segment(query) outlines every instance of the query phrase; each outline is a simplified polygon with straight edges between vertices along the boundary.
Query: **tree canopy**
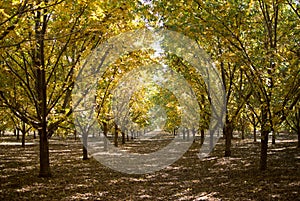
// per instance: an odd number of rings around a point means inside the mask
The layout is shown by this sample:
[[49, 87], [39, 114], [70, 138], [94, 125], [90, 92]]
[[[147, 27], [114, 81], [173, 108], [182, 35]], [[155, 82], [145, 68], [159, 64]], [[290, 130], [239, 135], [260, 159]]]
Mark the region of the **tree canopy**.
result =
[[[11, 129], [17, 125], [12, 122], [19, 121], [37, 130], [40, 138], [40, 176], [51, 176], [49, 157], [49, 140], [53, 135], [62, 133], [59, 129], [74, 129], [72, 112], [77, 103], [72, 101], [71, 97], [76, 78], [81, 72], [81, 68], [91, 59], [89, 55], [109, 39], [122, 33], [141, 28], [169, 30], [180, 33], [191, 39], [209, 55], [218, 75], [209, 79], [222, 80], [226, 98], [226, 114], [223, 135], [225, 139], [225, 156], [231, 156], [231, 142], [234, 130], [254, 129], [256, 141], [256, 127], [260, 125], [261, 149], [260, 170], [267, 169], [268, 136], [272, 131], [274, 144], [277, 133], [285, 129], [296, 132], [300, 141], [299, 112], [300, 84], [300, 1], [264, 0], [254, 1], [250, 0], [226, 1], [218, 0], [208, 1], [202, 0], [182, 1], [150, 0], [130, 1], [124, 0], [118, 1], [108, 0], [102, 1], [40, 0], [36, 1], [28, 0], [5, 0], [0, 2], [0, 109], [1, 119], [0, 130]], [[160, 47], [165, 39], [161, 39], [152, 49], [127, 52], [107, 67], [98, 83], [95, 99], [96, 105], [95, 114], [105, 136], [114, 130], [116, 140], [119, 132], [124, 136], [130, 130], [135, 129], [139, 132], [148, 126], [159, 127], [170, 133], [180, 126], [202, 133], [208, 129], [212, 114], [214, 97], [217, 93], [211, 93], [205, 77], [195, 70], [192, 62], [171, 52], [167, 52], [169, 47]], [[130, 89], [125, 87], [116, 94], [111, 93], [127, 74], [141, 67], [152, 65], [166, 66], [173, 72], [180, 74], [191, 87], [197, 101], [197, 109], [192, 109], [201, 119], [190, 116], [190, 122], [181, 122], [182, 110], [178, 98], [169, 90], [153, 83], [132, 93], [129, 103], [129, 112], [118, 107], [115, 113], [113, 107], [116, 99], [121, 99]], [[117, 125], [116, 117], [121, 117], [123, 122], [131, 122], [126, 129]], [[131, 73], [131, 78], [136, 77], [144, 75]], [[171, 83], [179, 80], [170, 78]]]

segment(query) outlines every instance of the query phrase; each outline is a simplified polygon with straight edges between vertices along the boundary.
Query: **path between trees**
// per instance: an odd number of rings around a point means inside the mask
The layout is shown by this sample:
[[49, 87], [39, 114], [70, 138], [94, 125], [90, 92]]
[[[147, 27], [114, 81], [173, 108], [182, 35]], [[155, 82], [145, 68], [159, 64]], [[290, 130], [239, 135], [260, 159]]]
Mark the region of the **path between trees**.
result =
[[[53, 177], [49, 179], [38, 178], [38, 144], [28, 144], [24, 149], [16, 144], [0, 142], [0, 175], [1, 179], [0, 200], [131, 200], [260, 200], [295, 200], [299, 199], [300, 179], [300, 156], [295, 135], [283, 134], [277, 138], [277, 144], [269, 146], [269, 170], [262, 173], [258, 171], [260, 144], [254, 143], [249, 139], [244, 140], [234, 139], [232, 149], [233, 157], [223, 158], [224, 141], [221, 139], [210, 157], [202, 161], [198, 159], [197, 155], [199, 151], [199, 141], [196, 141], [180, 160], [164, 169], [155, 173], [142, 175], [130, 175], [117, 172], [102, 165], [94, 159], [82, 161], [81, 142], [70, 139], [63, 140], [57, 138], [50, 142], [50, 153]], [[139, 145], [135, 140], [123, 146], [132, 151], [147, 146], [143, 144]]]

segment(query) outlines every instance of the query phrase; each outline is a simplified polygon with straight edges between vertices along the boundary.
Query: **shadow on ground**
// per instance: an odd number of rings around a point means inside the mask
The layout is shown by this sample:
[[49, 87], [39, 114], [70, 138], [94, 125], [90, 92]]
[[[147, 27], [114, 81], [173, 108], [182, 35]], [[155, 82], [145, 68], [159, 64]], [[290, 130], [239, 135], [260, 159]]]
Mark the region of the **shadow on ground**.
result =
[[[0, 200], [100, 200], [244, 200], [299, 200], [300, 178], [300, 156], [294, 136], [288, 135], [283, 135], [278, 138], [276, 145], [270, 145], [269, 152], [269, 171], [262, 172], [258, 171], [260, 143], [254, 143], [250, 140], [234, 140], [232, 150], [233, 156], [229, 158], [222, 158], [224, 141], [221, 139], [210, 157], [200, 162], [197, 156], [200, 146], [197, 140], [179, 161], [156, 173], [141, 175], [130, 175], [117, 172], [102, 165], [94, 159], [85, 161], [81, 160], [82, 146], [80, 141], [57, 139], [51, 140], [50, 145], [51, 165], [53, 177], [49, 179], [38, 178], [38, 143], [29, 144], [24, 148], [14, 144], [0, 144]], [[125, 149], [139, 148], [134, 141], [126, 145]], [[141, 147], [147, 147], [146, 143]]]

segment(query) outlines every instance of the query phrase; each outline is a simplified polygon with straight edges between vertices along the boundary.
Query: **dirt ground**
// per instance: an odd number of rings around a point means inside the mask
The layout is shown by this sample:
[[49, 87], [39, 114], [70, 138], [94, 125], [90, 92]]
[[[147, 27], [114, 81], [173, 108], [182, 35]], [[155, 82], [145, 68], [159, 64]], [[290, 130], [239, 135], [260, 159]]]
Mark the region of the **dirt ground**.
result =
[[[194, 200], [259, 200], [263, 201], [272, 200], [300, 200], [300, 156], [295, 135], [285, 134], [280, 134], [275, 145], [269, 144], [268, 161], [268, 170], [264, 172], [259, 171], [259, 159], [260, 143], [254, 143], [252, 139], [234, 139], [232, 147], [232, 157], [226, 158], [222, 157], [224, 140], [220, 139], [211, 156], [201, 161], [197, 156], [200, 146], [198, 139], [177, 162], [158, 172], [142, 175], [133, 175], [117, 172], [102, 165], [92, 157], [86, 161], [82, 161], [82, 145], [80, 140], [56, 138], [50, 139], [50, 152], [51, 168], [53, 176], [49, 178], [39, 178], [38, 141], [30, 138], [25, 148], [15, 143], [15, 136], [0, 137], [0, 200], [6, 201], [11, 200], [88, 200]], [[154, 145], [135, 146], [137, 141], [126, 143], [126, 148], [139, 149]]]

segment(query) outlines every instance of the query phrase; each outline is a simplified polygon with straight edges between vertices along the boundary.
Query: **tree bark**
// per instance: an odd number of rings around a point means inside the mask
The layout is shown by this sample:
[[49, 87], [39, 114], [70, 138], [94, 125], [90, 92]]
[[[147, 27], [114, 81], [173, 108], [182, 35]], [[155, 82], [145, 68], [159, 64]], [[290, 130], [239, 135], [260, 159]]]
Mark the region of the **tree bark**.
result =
[[264, 171], [265, 170], [267, 169], [267, 158], [268, 142], [268, 133], [270, 133], [266, 130], [263, 130], [261, 134], [261, 149], [260, 166], [260, 170]]
[[[35, 86], [37, 97], [37, 101], [38, 105], [36, 109], [37, 110], [37, 114], [39, 118], [39, 125], [40, 147], [40, 170], [39, 177], [50, 177], [51, 175], [50, 169], [49, 154], [48, 134], [47, 127], [47, 94], [46, 71], [45, 63], [44, 44], [44, 37], [46, 32], [47, 16], [47, 9], [42, 10], [37, 10], [35, 18], [35, 36], [36, 40], [34, 56], [33, 61], [35, 72], [35, 77], [36, 75], [35, 82], [36, 86]], [[37, 2], [41, 4], [41, 0]]]
[[257, 142], [257, 138], [256, 129], [256, 125], [254, 125], [253, 136], [254, 138], [254, 142]]
[[295, 126], [298, 137], [298, 146], [296, 147], [300, 148], [300, 108], [299, 106], [298, 111], [296, 108], [296, 114], [295, 112], [296, 119], [295, 125], [296, 124]]
[[115, 125], [114, 138], [114, 143], [115, 147], [118, 147], [118, 127], [116, 123]]
[[231, 142], [233, 131], [233, 127], [232, 122], [231, 122], [227, 119], [226, 118], [225, 130], [224, 128], [225, 134], [224, 133], [225, 137], [225, 157], [230, 157], [231, 155]]
[[42, 177], [49, 177], [51, 176], [49, 159], [49, 149], [47, 131], [47, 104], [46, 87], [46, 83], [45, 70], [43, 69], [38, 68], [37, 71], [37, 91], [39, 103], [38, 110], [37, 112], [40, 117], [41, 125], [40, 132], [39, 130], [40, 138], [40, 172], [39, 176]]
[[104, 142], [104, 151], [107, 151], [108, 144], [107, 139], [108, 130], [107, 123], [105, 122], [103, 122], [103, 130], [104, 138], [103, 136]]
[[243, 126], [241, 132], [242, 136], [241, 137], [243, 141], [245, 138], [245, 130]]
[[49, 145], [47, 136], [46, 127], [42, 127], [44, 128], [40, 128], [38, 131], [40, 138], [40, 168], [39, 177], [50, 177], [51, 175], [50, 167], [49, 154]]
[[205, 131], [206, 130], [202, 129], [200, 131], [201, 135], [200, 139], [202, 140], [200, 142], [202, 146], [203, 142], [204, 144]]
[[214, 130], [210, 130], [210, 149], [211, 151], [214, 147], [213, 139], [214, 137]]
[[266, 108], [262, 108], [262, 113], [261, 130], [261, 148], [260, 165], [260, 170], [263, 171], [267, 169], [267, 158], [268, 142], [268, 138], [269, 130], [267, 126], [267, 118], [268, 116]]
[[135, 139], [134, 138], [134, 131], [132, 130], [130, 131], [131, 135], [131, 140]]
[[83, 137], [83, 160], [88, 160], [88, 149], [87, 151], [88, 141], [87, 143], [88, 139], [88, 134], [86, 133], [84, 133], [82, 137]]
[[22, 137], [21, 142], [22, 140], [22, 147], [25, 147], [25, 141], [26, 129], [26, 125], [23, 121], [22, 123]]
[[192, 130], [193, 138], [194, 141], [195, 139], [196, 131], [194, 127]]
[[192, 135], [193, 135], [192, 139], [193, 137], [193, 142], [195, 142], [196, 138], [195, 139], [196, 131], [194, 127], [192, 130]]
[[125, 144], [125, 134], [122, 130], [121, 135], [122, 133], [122, 144]]
[[276, 136], [276, 135], [275, 131], [272, 131], [272, 144], [275, 144]]

